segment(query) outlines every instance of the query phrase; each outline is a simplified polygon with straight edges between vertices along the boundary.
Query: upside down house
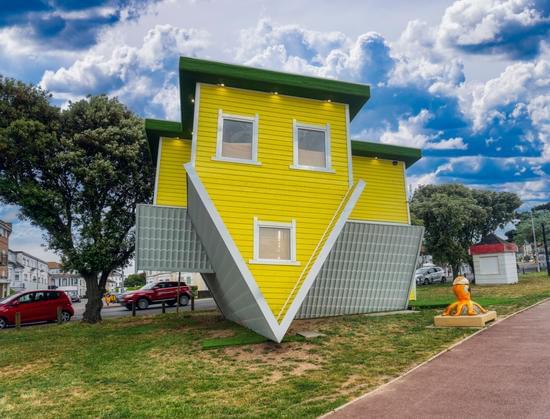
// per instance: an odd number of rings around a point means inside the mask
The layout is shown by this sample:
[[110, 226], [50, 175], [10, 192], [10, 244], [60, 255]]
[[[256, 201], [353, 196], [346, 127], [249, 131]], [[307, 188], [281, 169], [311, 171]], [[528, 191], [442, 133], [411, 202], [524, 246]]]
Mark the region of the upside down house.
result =
[[181, 122], [146, 120], [146, 131], [156, 171], [153, 205], [139, 205], [137, 213], [137, 268], [147, 270], [200, 272], [225, 317], [279, 343], [294, 319], [403, 309], [407, 306], [423, 232], [421, 227], [411, 226], [406, 193], [405, 170], [422, 156], [418, 149], [351, 140], [350, 123], [370, 97], [370, 86], [182, 57], [179, 64]]

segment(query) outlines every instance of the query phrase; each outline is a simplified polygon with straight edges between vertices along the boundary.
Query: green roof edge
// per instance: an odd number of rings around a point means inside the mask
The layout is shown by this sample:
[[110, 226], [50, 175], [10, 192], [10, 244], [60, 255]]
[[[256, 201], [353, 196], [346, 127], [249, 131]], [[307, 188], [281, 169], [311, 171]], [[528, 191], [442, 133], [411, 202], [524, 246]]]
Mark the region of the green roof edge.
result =
[[192, 131], [194, 108], [195, 86], [197, 82], [201, 82], [213, 84], [224, 84], [228, 87], [234, 87], [251, 90], [269, 92], [275, 91], [284, 95], [322, 100], [328, 100], [349, 105], [350, 120], [356, 115], [370, 97], [370, 85], [282, 72], [214, 61], [181, 56], [179, 63], [180, 95], [182, 119], [182, 126], [184, 134], [190, 136]]
[[152, 119], [145, 119], [145, 130], [150, 149], [153, 164], [156, 165], [159, 142], [160, 137], [168, 137], [172, 138], [177, 137], [182, 137], [183, 133], [182, 126], [180, 122]]
[[422, 157], [422, 150], [417, 148], [385, 144], [360, 140], [352, 140], [352, 155], [356, 156], [373, 157], [377, 157], [383, 159], [401, 161], [405, 162], [407, 168], [411, 166]]

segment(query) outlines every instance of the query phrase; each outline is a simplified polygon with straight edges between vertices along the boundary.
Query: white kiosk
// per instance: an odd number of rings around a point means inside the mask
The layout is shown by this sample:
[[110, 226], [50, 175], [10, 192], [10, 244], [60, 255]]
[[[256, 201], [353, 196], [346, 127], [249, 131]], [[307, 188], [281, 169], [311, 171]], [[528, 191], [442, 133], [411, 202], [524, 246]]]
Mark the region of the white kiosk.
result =
[[518, 282], [518, 277], [516, 257], [517, 247], [514, 243], [507, 242], [501, 239], [494, 234], [489, 234], [482, 239], [481, 242], [470, 247], [469, 251], [473, 258], [475, 277], [475, 284], [482, 285], [513, 284]]

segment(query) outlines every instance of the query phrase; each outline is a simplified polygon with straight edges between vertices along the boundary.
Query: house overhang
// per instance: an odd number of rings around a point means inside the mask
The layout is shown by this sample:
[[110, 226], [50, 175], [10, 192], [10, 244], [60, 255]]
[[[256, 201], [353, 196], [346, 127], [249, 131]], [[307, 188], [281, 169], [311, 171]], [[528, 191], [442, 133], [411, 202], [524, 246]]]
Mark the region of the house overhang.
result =
[[352, 140], [352, 155], [356, 156], [371, 157], [395, 161], [400, 161], [404, 162], [407, 168], [411, 166], [422, 157], [422, 149], [400, 146], [357, 140]]
[[205, 83], [265, 92], [276, 92], [284, 95], [321, 100], [329, 100], [333, 102], [348, 104], [351, 120], [357, 114], [370, 97], [370, 87], [365, 84], [353, 83], [275, 71], [219, 62], [186, 57], [180, 57], [179, 68], [180, 94], [183, 137], [191, 137], [193, 126], [194, 104], [196, 82]]

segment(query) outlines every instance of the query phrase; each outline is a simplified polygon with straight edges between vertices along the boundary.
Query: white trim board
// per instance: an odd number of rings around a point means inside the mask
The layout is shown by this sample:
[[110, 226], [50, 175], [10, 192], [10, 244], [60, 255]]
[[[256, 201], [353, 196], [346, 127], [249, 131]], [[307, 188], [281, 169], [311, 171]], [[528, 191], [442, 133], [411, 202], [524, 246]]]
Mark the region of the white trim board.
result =
[[373, 224], [386, 225], [409, 226], [411, 225], [406, 223], [388, 222], [379, 221], [365, 220], [349, 219], [348, 222], [360, 223], [367, 224]]
[[184, 166], [191, 181], [210, 217], [223, 240], [241, 275], [253, 296], [271, 331], [272, 336], [265, 336], [280, 343], [307, 295], [322, 266], [335, 243], [365, 187], [365, 182], [360, 179], [351, 193], [350, 197], [313, 265], [280, 324], [277, 321], [267, 302], [224, 223], [208, 193], [191, 163]]
[[154, 193], [153, 204], [155, 205], [157, 204], [158, 188], [160, 169], [161, 158], [162, 150], [162, 145], [163, 137], [159, 137], [159, 144], [157, 152], [157, 158], [156, 169], [155, 178]]
[[201, 88], [201, 83], [196, 83], [194, 103], [193, 129], [192, 134], [191, 163], [193, 167], [195, 166], [197, 145], [198, 137], [198, 129], [200, 104]]
[[346, 127], [346, 133], [347, 149], [348, 165], [348, 169], [349, 187], [351, 188], [354, 182], [353, 179], [352, 153], [351, 140], [350, 125], [349, 106], [348, 104], [345, 105]]

